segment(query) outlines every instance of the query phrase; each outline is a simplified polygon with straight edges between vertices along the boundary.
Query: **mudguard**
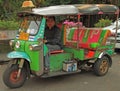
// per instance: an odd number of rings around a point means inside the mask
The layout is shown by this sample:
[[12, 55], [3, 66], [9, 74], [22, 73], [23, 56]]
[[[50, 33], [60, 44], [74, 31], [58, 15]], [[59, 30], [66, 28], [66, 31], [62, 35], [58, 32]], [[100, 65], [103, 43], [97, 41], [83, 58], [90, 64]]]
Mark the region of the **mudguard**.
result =
[[103, 52], [99, 54], [98, 58], [102, 58], [103, 54], [104, 55], [106, 54]]
[[111, 68], [112, 64], [112, 60], [111, 56], [107, 53], [105, 52], [103, 52], [99, 54], [98, 58], [102, 58], [103, 56], [107, 56], [109, 58], [110, 66]]
[[23, 58], [30, 62], [31, 62], [29, 57], [25, 52], [21, 52], [13, 51], [14, 52], [10, 52], [7, 56], [9, 58]]
[[110, 55], [109, 54], [105, 52], [101, 52], [98, 57], [98, 58], [102, 58], [105, 54], [106, 55], [110, 57]]

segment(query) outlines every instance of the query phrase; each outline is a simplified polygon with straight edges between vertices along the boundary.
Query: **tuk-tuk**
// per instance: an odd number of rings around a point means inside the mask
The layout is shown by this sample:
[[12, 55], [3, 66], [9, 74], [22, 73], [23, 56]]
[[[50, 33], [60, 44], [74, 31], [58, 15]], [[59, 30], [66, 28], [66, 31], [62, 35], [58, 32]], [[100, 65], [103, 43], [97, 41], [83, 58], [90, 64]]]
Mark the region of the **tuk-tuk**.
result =
[[[110, 30], [99, 28], [88, 28], [83, 25], [80, 21], [82, 16], [87, 15], [95, 15], [111, 14], [111, 13], [115, 15], [117, 20], [119, 12], [119, 8], [113, 5], [99, 4], [90, 5], [92, 4], [79, 4], [77, 5], [63, 5], [53, 6], [38, 8], [34, 8], [30, 11], [27, 11], [19, 12], [18, 15], [22, 20], [19, 30], [15, 38], [15, 39], [10, 41], [10, 45], [13, 50], [12, 52], [8, 53], [8, 58], [12, 59], [11, 60], [8, 65], [8, 67], [5, 71], [3, 75], [3, 80], [6, 86], [10, 88], [17, 88], [22, 86], [28, 77], [29, 79], [31, 75], [39, 76], [42, 78], [64, 75], [79, 73], [83, 69], [91, 68], [96, 75], [98, 76], [102, 76], [106, 75], [108, 71], [112, 64], [112, 59], [111, 57], [114, 53], [114, 47], [115, 43], [111, 42], [108, 38], [112, 35]], [[48, 17], [49, 16], [68, 16], [62, 22], [60, 27], [62, 34], [62, 38], [61, 36], [63, 46], [61, 50], [57, 50], [50, 52], [49, 51], [49, 50], [44, 42], [44, 33], [46, 25], [46, 17]], [[45, 58], [47, 54], [49, 54], [50, 68], [50, 70], [47, 74], [44, 69], [45, 63]], [[70, 21], [68, 20], [69, 16], [75, 16], [76, 21]]]

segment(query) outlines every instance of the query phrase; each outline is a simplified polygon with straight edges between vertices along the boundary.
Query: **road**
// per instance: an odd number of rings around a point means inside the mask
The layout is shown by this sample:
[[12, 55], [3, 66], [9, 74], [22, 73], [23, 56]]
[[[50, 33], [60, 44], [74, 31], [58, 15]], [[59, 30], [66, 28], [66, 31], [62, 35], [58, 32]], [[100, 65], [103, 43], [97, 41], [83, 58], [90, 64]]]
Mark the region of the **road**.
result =
[[93, 72], [89, 71], [88, 72], [84, 72], [72, 75], [64, 76], [49, 78], [45, 78], [43, 79], [39, 77], [32, 77], [32, 78], [27, 80], [24, 85], [20, 88], [14, 89], [10, 89], [4, 85], [4, 83], [2, 81], [2, 76], [4, 69], [5, 71], [6, 65], [1, 65], [0, 68], [0, 91], [120, 91], [120, 54], [118, 54], [113, 57], [113, 64], [111, 68], [110, 68], [108, 73], [104, 76], [102, 77], [98, 77], [93, 74]]

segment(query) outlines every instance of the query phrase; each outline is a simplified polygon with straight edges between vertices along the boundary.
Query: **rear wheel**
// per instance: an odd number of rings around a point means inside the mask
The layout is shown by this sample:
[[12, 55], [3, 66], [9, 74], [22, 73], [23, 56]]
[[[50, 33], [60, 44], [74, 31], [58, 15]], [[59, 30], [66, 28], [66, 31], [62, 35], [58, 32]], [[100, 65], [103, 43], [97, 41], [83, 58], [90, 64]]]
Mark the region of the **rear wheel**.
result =
[[19, 70], [18, 65], [12, 65], [12, 66], [6, 69], [3, 75], [3, 81], [7, 87], [8, 86], [10, 88], [16, 88], [21, 87], [24, 83], [27, 77], [27, 76], [25, 68], [23, 68], [21, 69], [21, 73], [19, 78], [17, 78], [18, 70], [18, 68]]
[[96, 61], [94, 65], [94, 70], [95, 74], [99, 76], [103, 76], [108, 72], [110, 65], [109, 58], [107, 56], [103, 56], [102, 58], [96, 60]]

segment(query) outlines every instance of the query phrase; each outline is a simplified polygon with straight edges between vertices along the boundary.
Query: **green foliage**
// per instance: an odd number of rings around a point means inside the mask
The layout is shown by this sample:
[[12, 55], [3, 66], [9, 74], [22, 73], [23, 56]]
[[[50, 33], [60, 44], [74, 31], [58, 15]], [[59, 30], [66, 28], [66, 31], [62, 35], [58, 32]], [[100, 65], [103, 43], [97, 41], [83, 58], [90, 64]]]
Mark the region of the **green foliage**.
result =
[[[21, 8], [23, 1], [26, 1], [24, 0], [0, 0], [0, 20], [11, 20], [16, 19], [17, 15], [16, 17], [16, 13], [22, 9], [22, 6]], [[46, 6], [55, 5], [70, 4], [75, 4], [90, 3], [88, 4], [93, 3], [103, 3], [103, 1], [110, 1], [114, 2], [114, 0], [30, 0], [34, 2], [32, 3], [34, 3], [36, 7]], [[119, 3], [116, 4], [120, 5], [120, 0]]]
[[0, 30], [17, 30], [19, 27], [19, 23], [14, 21], [10, 21], [0, 20]]
[[38, 7], [45, 6], [45, 0], [32, 0], [36, 7]]
[[56, 0], [45, 0], [45, 2], [47, 6], [52, 5], [57, 5], [70, 4], [79, 4], [86, 3], [84, 2], [88, 0], [58, 0], [60, 1]]
[[[0, 20], [10, 21], [13, 21], [15, 23], [14, 21], [18, 20], [17, 19], [16, 13], [22, 10], [22, 6], [21, 8], [23, 1], [26, 1], [24, 0], [0, 0]], [[53, 5], [57, 5], [70, 4], [76, 4], [89, 3], [89, 4], [93, 3], [91, 4], [96, 3], [103, 3], [103, 1], [105, 2], [106, 1], [110, 1], [115, 2], [119, 1], [119, 3], [115, 4], [118, 5], [120, 6], [120, 0], [34, 0], [30, 0], [34, 2], [32, 3], [34, 3], [36, 7], [40, 7]], [[6, 25], [6, 29], [8, 25], [8, 22], [5, 23], [7, 23]], [[1, 23], [1, 21], [0, 22], [0, 26], [2, 26]], [[116, 3], [112, 3], [114, 4]], [[13, 25], [14, 27], [14, 24]]]
[[16, 12], [20, 11], [21, 9], [22, 2], [25, 0], [0, 0], [0, 20], [11, 20], [16, 19]]
[[98, 20], [100, 21], [98, 22], [93, 26], [98, 27], [104, 27], [109, 26], [112, 22], [112, 20], [106, 19], [100, 19], [102, 20]]

